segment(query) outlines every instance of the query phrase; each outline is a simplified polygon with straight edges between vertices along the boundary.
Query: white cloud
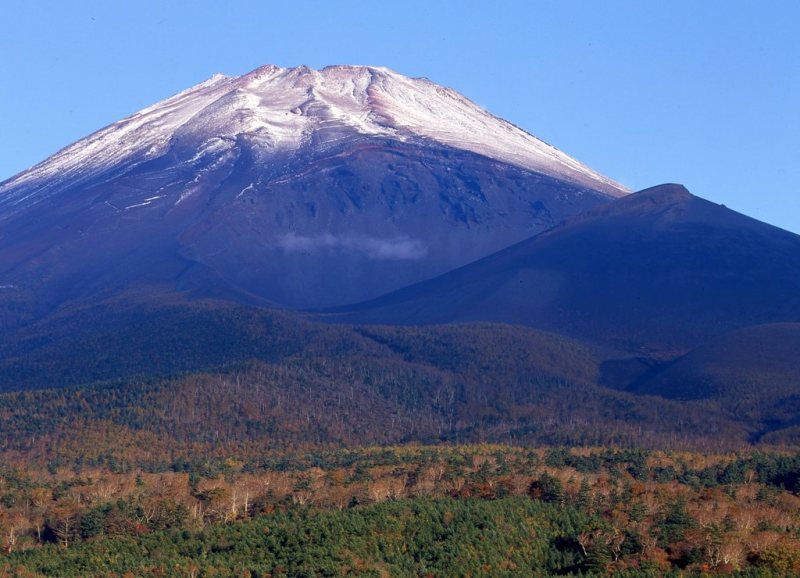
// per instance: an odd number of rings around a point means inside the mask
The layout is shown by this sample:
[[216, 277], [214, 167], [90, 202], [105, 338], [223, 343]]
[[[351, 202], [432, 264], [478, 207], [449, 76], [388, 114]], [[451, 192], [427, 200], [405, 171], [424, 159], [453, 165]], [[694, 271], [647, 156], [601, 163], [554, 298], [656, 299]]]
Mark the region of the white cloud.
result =
[[315, 236], [304, 236], [291, 233], [278, 238], [278, 245], [288, 252], [319, 252], [325, 250], [343, 252], [361, 253], [372, 259], [381, 260], [413, 260], [422, 258], [427, 255], [428, 249], [422, 241], [405, 237], [381, 238], [362, 236], [335, 236], [331, 234], [326, 234]]

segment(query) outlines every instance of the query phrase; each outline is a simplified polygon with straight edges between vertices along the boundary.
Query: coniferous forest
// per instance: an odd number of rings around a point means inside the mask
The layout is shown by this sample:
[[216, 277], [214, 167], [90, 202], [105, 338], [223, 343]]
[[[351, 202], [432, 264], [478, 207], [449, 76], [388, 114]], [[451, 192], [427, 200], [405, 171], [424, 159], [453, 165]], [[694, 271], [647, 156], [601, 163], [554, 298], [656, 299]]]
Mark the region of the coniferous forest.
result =
[[550, 448], [538, 450], [495, 445], [415, 446], [336, 450], [287, 455], [267, 454], [246, 459], [178, 460], [148, 467], [109, 459], [101, 463], [48, 464], [41, 472], [3, 468], [1, 504], [4, 576], [446, 576], [532, 576], [557, 575], [680, 576], [719, 574], [749, 576], [788, 576], [800, 573], [800, 497], [800, 453], [756, 452], [719, 455], [632, 450]]

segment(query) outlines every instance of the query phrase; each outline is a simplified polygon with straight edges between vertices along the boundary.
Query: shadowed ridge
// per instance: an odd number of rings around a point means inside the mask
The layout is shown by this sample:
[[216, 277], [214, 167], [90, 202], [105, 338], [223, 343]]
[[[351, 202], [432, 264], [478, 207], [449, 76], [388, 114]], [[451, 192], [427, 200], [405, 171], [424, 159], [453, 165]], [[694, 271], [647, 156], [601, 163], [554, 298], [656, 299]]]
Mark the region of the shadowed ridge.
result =
[[669, 199], [684, 199], [694, 197], [688, 189], [684, 185], [676, 183], [663, 183], [665, 184], [656, 185], [636, 192], [635, 195], [640, 198], [648, 197], [660, 202], [663, 202]]
[[634, 213], [639, 215], [663, 212], [667, 208], [683, 205], [699, 198], [691, 194], [684, 185], [668, 183], [641, 190], [622, 197], [612, 203], [596, 207], [592, 209], [569, 217], [555, 227], [542, 233], [547, 234], [558, 232], [562, 227], [567, 227], [602, 217], [630, 214]]

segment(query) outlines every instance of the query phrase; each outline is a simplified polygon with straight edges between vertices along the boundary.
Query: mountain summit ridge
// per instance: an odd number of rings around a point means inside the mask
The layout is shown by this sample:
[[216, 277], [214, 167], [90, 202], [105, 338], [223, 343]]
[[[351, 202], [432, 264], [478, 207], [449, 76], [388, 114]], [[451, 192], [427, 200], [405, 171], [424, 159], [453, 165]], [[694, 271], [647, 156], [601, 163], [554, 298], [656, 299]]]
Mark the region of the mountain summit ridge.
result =
[[[597, 190], [614, 197], [625, 195], [628, 190], [516, 126], [484, 110], [459, 93], [424, 78], [409, 78], [384, 67], [333, 65], [317, 70], [302, 65], [291, 69], [267, 64], [236, 78], [218, 73], [202, 82], [92, 134], [63, 149], [45, 161], [0, 184], [0, 207], [19, 204], [31, 198], [31, 193], [21, 197], [7, 194], [14, 188], [26, 183], [43, 192], [53, 188], [53, 181], [82, 180], [111, 169], [132, 155], [142, 156], [142, 161], [155, 158], [178, 140], [195, 147], [199, 154], [231, 148], [235, 139], [244, 136], [252, 138], [265, 157], [288, 150], [297, 150], [313, 140], [316, 147], [329, 145], [341, 139], [362, 136], [384, 136], [402, 140], [427, 139]], [[93, 162], [94, 170], [86, 171], [87, 161]]]

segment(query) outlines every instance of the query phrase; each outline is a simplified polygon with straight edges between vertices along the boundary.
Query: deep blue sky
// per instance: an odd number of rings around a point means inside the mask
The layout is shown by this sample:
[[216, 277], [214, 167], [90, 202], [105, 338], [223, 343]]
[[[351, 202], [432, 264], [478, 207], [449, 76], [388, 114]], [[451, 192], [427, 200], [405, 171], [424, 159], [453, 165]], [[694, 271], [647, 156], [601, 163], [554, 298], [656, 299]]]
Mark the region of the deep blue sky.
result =
[[267, 62], [280, 65], [375, 64], [445, 84], [634, 190], [667, 181], [684, 183], [696, 194], [799, 233], [800, 229], [800, 2], [710, 1], [444, 1], [201, 1], [86, 1], [4, 0], [0, 15], [0, 179], [5, 179], [91, 132], [217, 73], [240, 74]]

